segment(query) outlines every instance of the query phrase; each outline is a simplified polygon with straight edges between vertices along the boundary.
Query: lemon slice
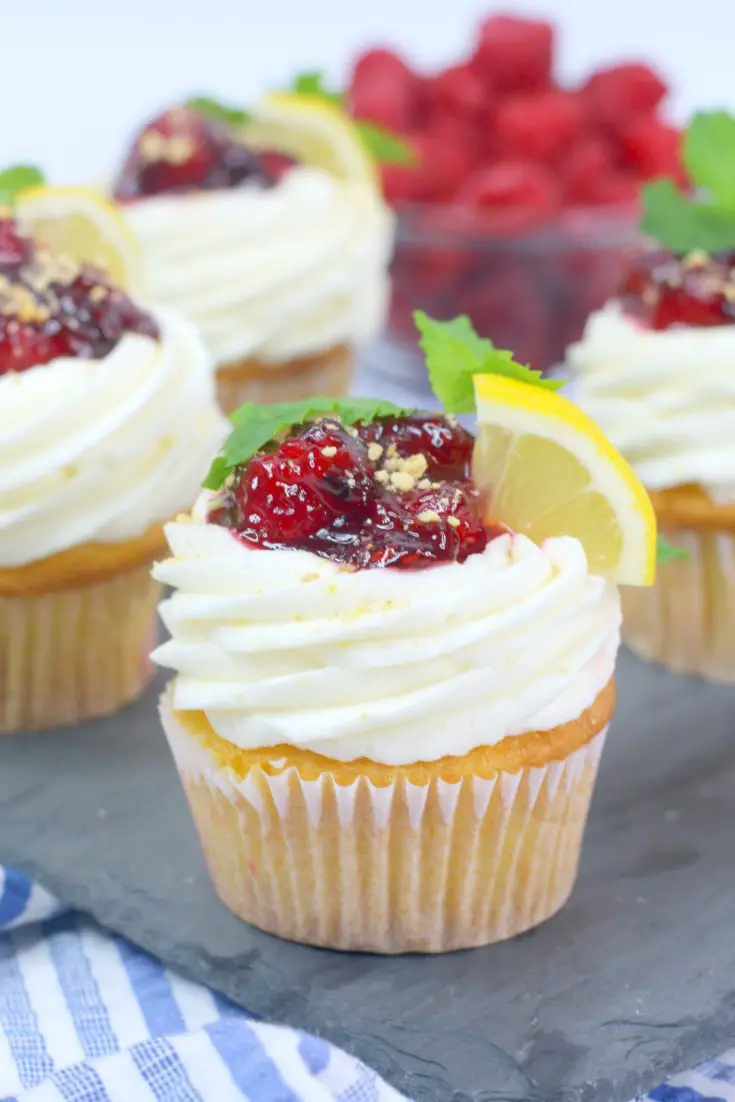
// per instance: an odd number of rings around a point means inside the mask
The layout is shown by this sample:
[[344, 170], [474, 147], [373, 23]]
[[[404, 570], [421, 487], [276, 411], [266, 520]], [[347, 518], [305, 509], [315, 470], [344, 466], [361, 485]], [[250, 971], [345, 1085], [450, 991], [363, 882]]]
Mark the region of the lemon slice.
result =
[[137, 239], [125, 218], [116, 207], [94, 188], [54, 186], [39, 186], [20, 193], [16, 201], [15, 213], [20, 225], [38, 241], [80, 263], [91, 263], [106, 271], [115, 285], [136, 295], [144, 293], [143, 262]]
[[318, 167], [341, 179], [378, 186], [378, 177], [375, 163], [365, 147], [358, 131], [348, 113], [339, 104], [333, 104], [316, 95], [273, 92], [264, 96], [259, 102], [243, 131], [244, 140], [254, 149], [278, 152], [306, 164]]
[[624, 585], [647, 586], [654, 582], [656, 557], [656, 520], [651, 500], [632, 469], [595, 424], [580, 409], [557, 393], [497, 375], [477, 375], [474, 380], [477, 405], [477, 436], [473, 458], [473, 476], [479, 488], [488, 494], [488, 518], [505, 524], [539, 543], [552, 536], [575, 536], [585, 548], [590, 571]]

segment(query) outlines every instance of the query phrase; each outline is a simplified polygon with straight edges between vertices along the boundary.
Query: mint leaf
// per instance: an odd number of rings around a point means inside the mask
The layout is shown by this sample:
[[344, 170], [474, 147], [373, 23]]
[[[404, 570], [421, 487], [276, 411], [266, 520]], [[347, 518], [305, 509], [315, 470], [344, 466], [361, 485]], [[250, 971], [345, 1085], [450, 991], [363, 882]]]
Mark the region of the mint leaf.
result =
[[250, 113], [244, 109], [222, 103], [210, 97], [202, 96], [196, 96], [187, 100], [185, 106], [217, 121], [229, 127], [241, 127], [250, 121]]
[[45, 181], [44, 175], [38, 167], [29, 165], [15, 165], [0, 172], [0, 204], [12, 207], [17, 196], [23, 191], [35, 186], [42, 185]]
[[327, 90], [324, 74], [319, 71], [309, 71], [297, 75], [293, 82], [291, 90], [299, 94], [313, 95], [335, 105], [343, 105], [343, 97], [340, 93]]
[[475, 407], [474, 376], [478, 374], [499, 374], [530, 385], [556, 391], [564, 385], [563, 381], [544, 378], [541, 373], [514, 361], [512, 352], [496, 349], [490, 340], [481, 337], [476, 333], [470, 319], [463, 315], [446, 322], [433, 319], [421, 311], [415, 311], [413, 317], [421, 336], [419, 343], [426, 356], [427, 368], [432, 389], [446, 412], [458, 414], [472, 412]]
[[248, 401], [229, 417], [235, 427], [223, 446], [222, 453], [215, 458], [203, 483], [204, 488], [216, 490], [222, 486], [231, 470], [248, 460], [281, 433], [323, 414], [333, 414], [345, 425], [371, 421], [381, 417], [402, 416], [415, 412], [381, 399], [348, 397], [343, 399], [328, 397], [316, 397], [302, 401], [259, 405]]
[[729, 211], [713, 204], [689, 200], [671, 180], [660, 180], [645, 186], [642, 190], [643, 214], [640, 226], [643, 232], [657, 240], [664, 248], [681, 256], [698, 248], [711, 253], [735, 247], [735, 210]]
[[657, 549], [656, 560], [658, 565], [667, 565], [672, 562], [677, 561], [687, 560], [691, 557], [688, 552], [669, 543], [660, 533], [657, 537]]
[[696, 113], [684, 135], [683, 152], [685, 166], [694, 183], [708, 192], [712, 200], [719, 206], [729, 211], [735, 211], [735, 118], [723, 111]]
[[353, 120], [363, 142], [368, 151], [377, 162], [385, 164], [414, 165], [418, 162], [416, 152], [411, 145], [392, 132], [374, 123], [363, 120]]

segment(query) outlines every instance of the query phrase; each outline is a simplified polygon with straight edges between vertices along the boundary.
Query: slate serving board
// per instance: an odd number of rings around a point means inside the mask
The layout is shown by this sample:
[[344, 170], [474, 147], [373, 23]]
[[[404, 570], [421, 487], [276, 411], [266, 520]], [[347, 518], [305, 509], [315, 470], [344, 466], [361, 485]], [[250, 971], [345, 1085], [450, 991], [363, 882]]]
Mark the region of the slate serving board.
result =
[[0, 740], [0, 861], [22, 868], [65, 899], [194, 978], [215, 987], [256, 1014], [314, 1031], [357, 1054], [417, 1102], [499, 1102], [503, 1100], [626, 1102], [670, 1073], [727, 1047], [735, 1033], [735, 689], [712, 687], [652, 670], [624, 653], [619, 671], [620, 704], [604, 757], [576, 893], [559, 917], [511, 943], [439, 957], [383, 958], [333, 953], [280, 942], [241, 924], [222, 907], [211, 892], [192, 826], [156, 715], [157, 682], [141, 701], [113, 718], [65, 731]]

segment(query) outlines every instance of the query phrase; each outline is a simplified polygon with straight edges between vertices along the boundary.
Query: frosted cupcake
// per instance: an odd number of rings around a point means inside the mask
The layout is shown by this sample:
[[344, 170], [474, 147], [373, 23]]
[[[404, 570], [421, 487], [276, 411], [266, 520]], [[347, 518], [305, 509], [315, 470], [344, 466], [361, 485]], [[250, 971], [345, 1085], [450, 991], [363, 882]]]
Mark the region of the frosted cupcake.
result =
[[[661, 532], [676, 546], [678, 560], [662, 573], [655, 589], [627, 593], [624, 602], [624, 639], [639, 655], [679, 673], [696, 674], [715, 681], [735, 682], [735, 581], [732, 568], [735, 548], [735, 251], [735, 217], [712, 201], [688, 201], [667, 182], [647, 188], [644, 228], [667, 248], [641, 255], [631, 267], [618, 300], [591, 317], [582, 341], [570, 349], [567, 358], [576, 375], [580, 404], [600, 425], [625, 455], [651, 493]], [[696, 182], [706, 189], [717, 172], [718, 144], [711, 141], [713, 120], [723, 119], [735, 138], [735, 120], [702, 114], [690, 126], [686, 143], [689, 168]], [[722, 247], [708, 253], [700, 244], [713, 248], [718, 240]]]
[[[244, 142], [241, 129], [196, 107], [178, 107], [167, 111], [140, 130], [113, 187], [143, 247], [153, 297], [180, 310], [198, 326], [215, 361], [221, 405], [229, 412], [246, 400], [273, 401], [305, 397], [313, 393], [340, 395], [348, 389], [356, 349], [376, 335], [384, 320], [388, 291], [387, 267], [392, 249], [393, 220], [381, 198], [372, 167], [346, 115], [337, 108], [317, 100], [311, 105], [317, 128], [316, 139], [308, 130], [315, 125], [307, 114], [304, 126], [318, 157], [330, 164], [334, 134], [352, 150], [356, 164], [332, 170], [298, 163], [275, 176]], [[264, 115], [252, 139], [290, 141], [277, 116], [269, 127]], [[294, 102], [299, 126], [309, 97], [281, 97]], [[322, 140], [319, 130], [326, 116], [327, 134]], [[305, 138], [297, 129], [297, 146]]]
[[[545, 920], [562, 906], [574, 884], [586, 815], [615, 698], [614, 677], [620, 614], [613, 576], [646, 583], [652, 574], [655, 529], [650, 505], [632, 473], [587, 420], [537, 378], [460, 325], [466, 339], [452, 345], [453, 324], [421, 319], [435, 390], [457, 412], [473, 403], [473, 381], [457, 368], [515, 373], [516, 378], [477, 376], [479, 431], [477, 442], [450, 416], [411, 413], [376, 400], [304, 403], [302, 409], [243, 407], [194, 513], [165, 527], [172, 555], [153, 572], [176, 592], [160, 608], [171, 637], [153, 656], [178, 674], [162, 700], [162, 718], [220, 899], [240, 917], [281, 937], [337, 948], [387, 953], [450, 950], [508, 938]], [[589, 487], [565, 521], [566, 488], [552, 482], [559, 458], [570, 475], [584, 471]]]
[[161, 587], [150, 578], [150, 564], [164, 546], [162, 523], [192, 502], [212, 450], [224, 436], [224, 423], [216, 407], [209, 356], [194, 327], [172, 312], [143, 310], [96, 268], [82, 266], [35, 243], [6, 212], [0, 219], [0, 734], [53, 726], [115, 711], [141, 691], [151, 672], [148, 652], [155, 637], [155, 610]]

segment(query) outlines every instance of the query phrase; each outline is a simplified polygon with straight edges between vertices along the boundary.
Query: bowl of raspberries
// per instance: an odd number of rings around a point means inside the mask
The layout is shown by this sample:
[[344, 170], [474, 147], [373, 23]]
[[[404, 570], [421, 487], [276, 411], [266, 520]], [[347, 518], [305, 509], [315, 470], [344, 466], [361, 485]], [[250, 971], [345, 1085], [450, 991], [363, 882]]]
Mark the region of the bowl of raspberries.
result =
[[383, 166], [384, 192], [398, 214], [389, 338], [408, 366], [416, 363], [412, 311], [418, 307], [441, 319], [468, 313], [478, 331], [543, 370], [561, 361], [566, 346], [580, 336], [586, 317], [615, 292], [629, 248], [638, 241], [638, 193], [643, 182], [663, 176], [681, 181], [680, 130], [664, 116], [668, 84], [653, 67], [635, 60], [600, 68], [572, 87], [555, 76], [555, 29], [545, 21], [495, 14], [481, 22], [466, 59], [429, 76], [418, 72], [394, 49], [374, 48], [361, 53], [352, 69], [348, 94], [351, 113], [400, 134], [413, 151], [413, 163]]

